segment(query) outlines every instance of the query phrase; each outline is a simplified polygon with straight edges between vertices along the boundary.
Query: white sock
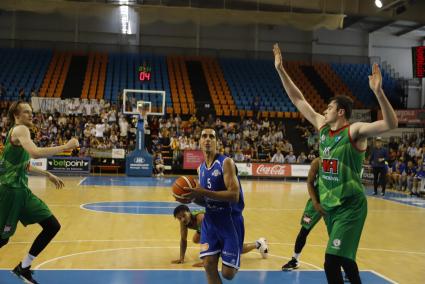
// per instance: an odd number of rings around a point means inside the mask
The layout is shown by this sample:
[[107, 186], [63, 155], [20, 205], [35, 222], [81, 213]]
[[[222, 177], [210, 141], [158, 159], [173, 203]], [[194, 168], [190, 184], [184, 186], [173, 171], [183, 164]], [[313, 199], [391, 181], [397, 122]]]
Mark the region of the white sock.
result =
[[26, 268], [30, 266], [35, 258], [36, 257], [31, 255], [31, 254], [27, 254], [29, 255], [25, 256], [22, 262], [22, 268]]
[[300, 254], [300, 253], [294, 253], [293, 256], [298, 262]]

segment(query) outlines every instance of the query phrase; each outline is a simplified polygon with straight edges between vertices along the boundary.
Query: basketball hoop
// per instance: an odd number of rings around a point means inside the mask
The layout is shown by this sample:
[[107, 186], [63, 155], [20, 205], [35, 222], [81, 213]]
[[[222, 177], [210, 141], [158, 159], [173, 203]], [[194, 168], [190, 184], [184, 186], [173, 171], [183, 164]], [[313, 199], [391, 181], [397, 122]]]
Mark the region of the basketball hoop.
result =
[[142, 101], [137, 101], [137, 111], [139, 115], [140, 115], [143, 120], [146, 120], [147, 118], [147, 116], [150, 112], [151, 108], [151, 104], [150, 102]]

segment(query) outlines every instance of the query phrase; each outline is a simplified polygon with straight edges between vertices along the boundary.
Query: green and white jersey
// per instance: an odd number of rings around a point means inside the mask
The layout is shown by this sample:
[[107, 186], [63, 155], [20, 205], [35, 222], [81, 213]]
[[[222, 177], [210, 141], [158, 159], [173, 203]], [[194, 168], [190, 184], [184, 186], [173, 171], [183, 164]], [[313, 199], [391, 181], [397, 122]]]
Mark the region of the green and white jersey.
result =
[[5, 146], [1, 155], [0, 160], [1, 164], [0, 179], [0, 184], [6, 186], [13, 188], [17, 188], [28, 187], [28, 178], [27, 173], [28, 167], [30, 160], [30, 155], [25, 149], [20, 146], [15, 146], [10, 142], [10, 138], [13, 128], [9, 132], [6, 141]]
[[319, 183], [320, 203], [325, 210], [330, 210], [344, 203], [345, 200], [355, 197], [364, 196], [364, 189], [361, 183], [361, 176], [363, 161], [365, 157], [365, 151], [358, 150], [350, 136], [350, 126], [347, 125], [335, 131], [330, 130], [330, 126], [326, 125], [320, 131], [320, 144], [319, 148], [321, 160], [321, 165], [319, 168]]

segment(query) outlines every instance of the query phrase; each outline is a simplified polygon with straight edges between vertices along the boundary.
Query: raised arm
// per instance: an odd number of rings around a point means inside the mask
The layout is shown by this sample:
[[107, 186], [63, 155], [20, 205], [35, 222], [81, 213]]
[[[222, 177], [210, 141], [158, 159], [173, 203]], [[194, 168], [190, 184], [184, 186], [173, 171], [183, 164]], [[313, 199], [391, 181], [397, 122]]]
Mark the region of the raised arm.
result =
[[39, 158], [52, 156], [65, 150], [73, 149], [79, 146], [78, 140], [74, 138], [70, 140], [64, 145], [53, 147], [40, 148], [31, 140], [30, 131], [26, 126], [21, 125], [14, 128], [11, 137], [14, 141], [18, 140], [20, 145], [30, 154], [32, 158]]
[[392, 129], [397, 128], [398, 124], [398, 120], [393, 108], [386, 97], [382, 88], [382, 76], [379, 68], [377, 64], [375, 63], [372, 68], [372, 73], [369, 77], [369, 85], [375, 95], [377, 99], [383, 115], [383, 119], [370, 123], [363, 123], [361, 122], [353, 124], [350, 130], [351, 137], [355, 140], [364, 139], [368, 137], [378, 136], [383, 133]]
[[273, 47], [274, 56], [275, 60], [275, 67], [280, 77], [285, 90], [293, 104], [295, 105], [300, 112], [316, 129], [320, 129], [325, 123], [324, 116], [316, 112], [312, 107], [306, 100], [302, 93], [292, 80], [289, 75], [286, 71], [283, 66], [283, 61], [281, 51], [277, 43]]

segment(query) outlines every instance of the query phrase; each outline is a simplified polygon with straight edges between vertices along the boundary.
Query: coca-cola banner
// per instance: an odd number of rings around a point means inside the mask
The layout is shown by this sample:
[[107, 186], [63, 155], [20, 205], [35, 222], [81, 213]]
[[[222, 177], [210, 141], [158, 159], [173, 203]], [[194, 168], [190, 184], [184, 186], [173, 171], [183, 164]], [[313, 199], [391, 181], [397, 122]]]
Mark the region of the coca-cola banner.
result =
[[292, 176], [291, 167], [291, 165], [287, 164], [270, 164], [254, 163], [256, 164], [252, 164], [252, 175], [255, 176], [259, 176], [278, 177], [288, 177]]

